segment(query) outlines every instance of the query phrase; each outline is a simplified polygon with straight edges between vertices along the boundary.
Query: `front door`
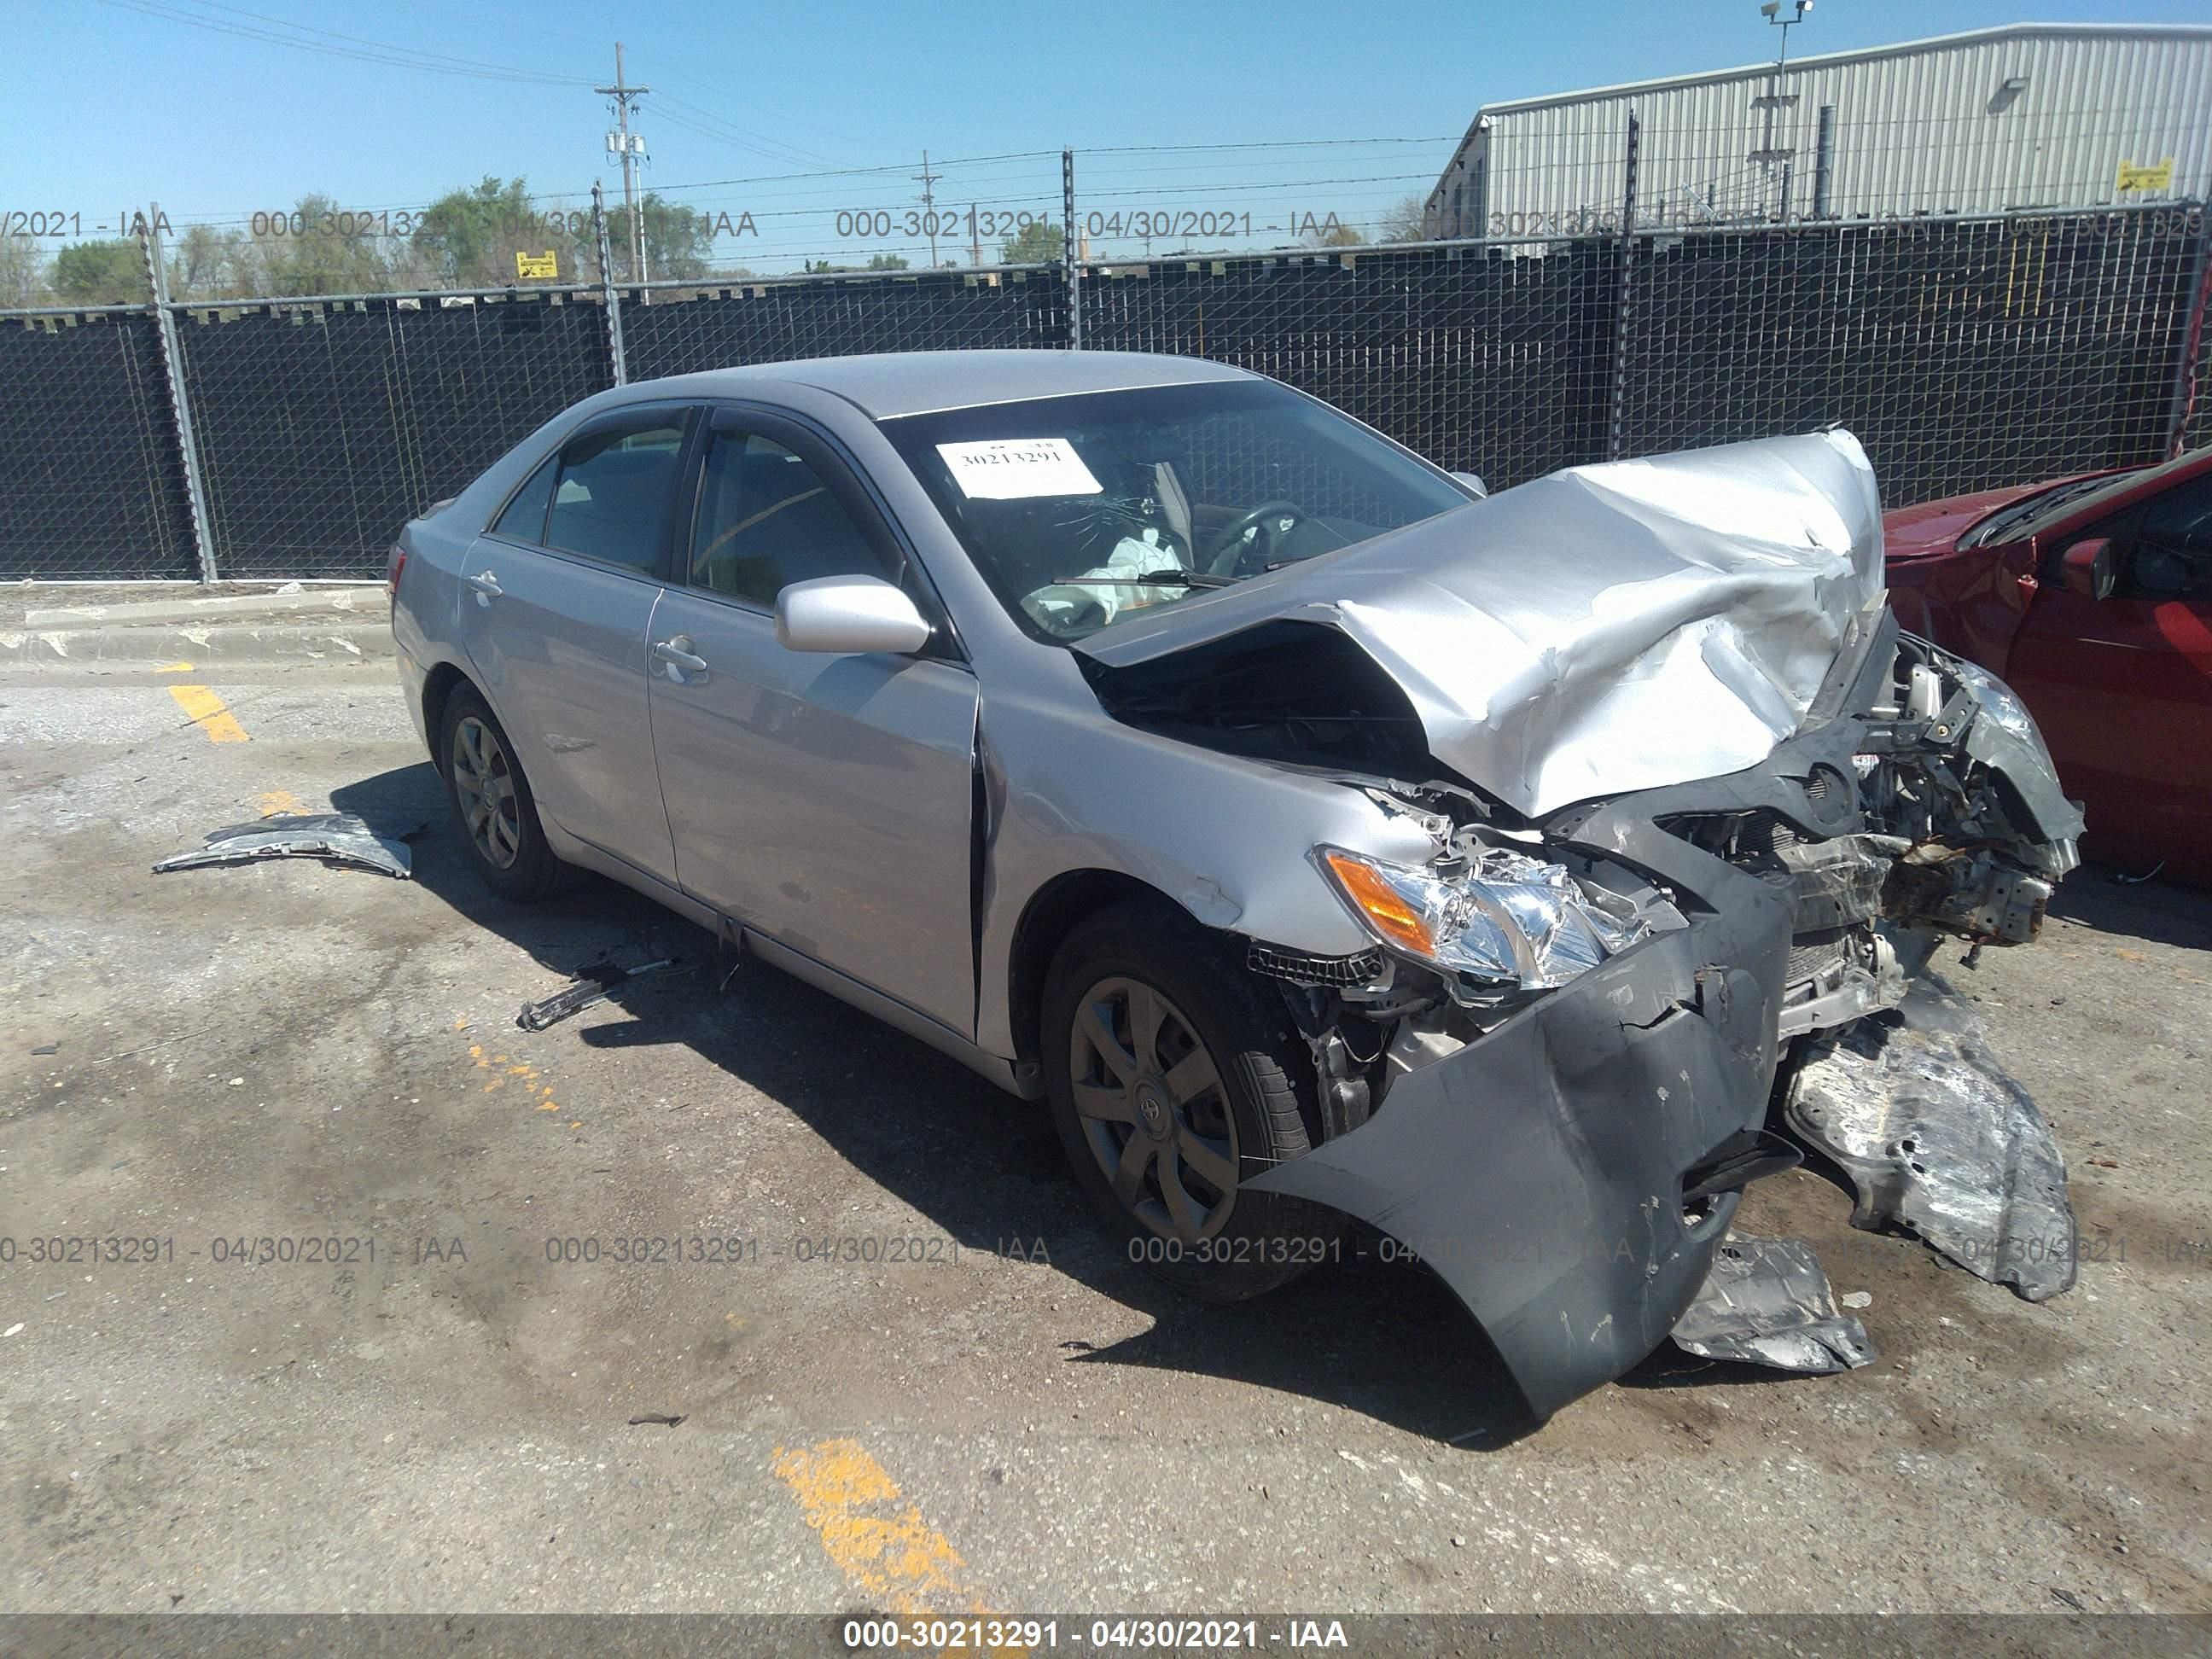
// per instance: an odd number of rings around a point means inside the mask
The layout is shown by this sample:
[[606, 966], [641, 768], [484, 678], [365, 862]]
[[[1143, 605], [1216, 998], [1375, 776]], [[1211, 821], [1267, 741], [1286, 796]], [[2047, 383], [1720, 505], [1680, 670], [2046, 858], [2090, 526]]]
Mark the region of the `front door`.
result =
[[2097, 600], [2049, 583], [2040, 588], [2014, 641], [2006, 673], [2044, 731], [2066, 791], [2084, 801], [2086, 855], [2142, 871], [2164, 861], [2170, 875], [2212, 882], [2212, 472], [2196, 477], [2083, 533], [2110, 538], [2119, 576], [2116, 592]]
[[978, 688], [968, 666], [934, 647], [915, 655], [801, 653], [777, 643], [773, 605], [781, 586], [813, 577], [861, 573], [915, 584], [899, 544], [850, 472], [817, 435], [772, 416], [725, 410], [717, 415], [700, 465], [695, 519], [678, 572], [653, 617], [650, 691], [653, 745], [683, 889], [706, 904], [916, 1010], [962, 1036], [972, 1036], [975, 1019], [970, 844]]

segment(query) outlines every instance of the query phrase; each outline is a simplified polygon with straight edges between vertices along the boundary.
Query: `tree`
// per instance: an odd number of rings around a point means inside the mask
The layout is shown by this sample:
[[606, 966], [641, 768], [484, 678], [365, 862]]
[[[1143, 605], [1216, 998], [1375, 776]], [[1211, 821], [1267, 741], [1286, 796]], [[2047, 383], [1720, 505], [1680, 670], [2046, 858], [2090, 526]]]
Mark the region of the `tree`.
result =
[[47, 297], [46, 275], [46, 259], [36, 241], [27, 234], [0, 235], [0, 307], [20, 308], [40, 305]]
[[1354, 227], [1338, 222], [1331, 224], [1326, 228], [1311, 231], [1303, 239], [1306, 246], [1319, 248], [1334, 248], [1362, 246], [1366, 241], [1364, 234]]
[[168, 281], [173, 298], [201, 300], [241, 297], [255, 291], [253, 252], [244, 234], [234, 229], [219, 232], [209, 225], [196, 224], [186, 227], [173, 245], [168, 264]]
[[392, 267], [372, 223], [338, 208], [335, 198], [316, 191], [301, 197], [289, 216], [271, 215], [247, 246], [232, 251], [247, 263], [246, 291], [266, 296], [335, 295], [376, 292], [392, 287]]
[[874, 271], [890, 271], [902, 270], [908, 268], [908, 262], [904, 257], [889, 253], [879, 253], [871, 257], [866, 269]]
[[1407, 195], [1385, 210], [1378, 228], [1380, 240], [1389, 243], [1425, 240], [1430, 235], [1425, 197], [1417, 192]]
[[68, 302], [87, 304], [145, 303], [150, 299], [145, 261], [140, 243], [135, 238], [80, 242], [62, 247], [55, 259], [51, 283], [57, 296]]
[[[473, 188], [452, 191], [432, 204], [416, 220], [410, 241], [415, 284], [501, 287], [517, 285], [515, 254], [555, 253], [559, 276], [552, 280], [574, 280], [580, 239], [589, 236], [587, 213], [534, 204], [522, 176], [507, 181], [488, 174]], [[653, 250], [653, 221], [648, 219], [647, 251]]]
[[[641, 201], [648, 279], [702, 277], [708, 274], [717, 220], [704, 212], [665, 200], [655, 192], [647, 192]], [[628, 215], [617, 204], [610, 203], [607, 210], [611, 251], [617, 276], [627, 276], [630, 269], [631, 232]]]
[[1020, 228], [1017, 234], [1002, 241], [1000, 251], [1002, 263], [1012, 264], [1048, 264], [1061, 260], [1066, 244], [1062, 228], [1041, 217]]

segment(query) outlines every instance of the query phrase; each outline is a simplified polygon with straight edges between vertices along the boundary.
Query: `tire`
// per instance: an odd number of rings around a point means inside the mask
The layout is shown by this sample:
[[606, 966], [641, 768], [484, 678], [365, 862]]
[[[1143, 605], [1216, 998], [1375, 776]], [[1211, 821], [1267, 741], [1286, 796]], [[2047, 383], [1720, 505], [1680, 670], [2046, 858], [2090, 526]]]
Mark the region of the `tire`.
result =
[[[1046, 979], [1040, 1044], [1051, 1112], [1077, 1182], [1133, 1260], [1201, 1301], [1233, 1301], [1265, 1293], [1337, 1255], [1345, 1224], [1337, 1212], [1285, 1195], [1244, 1191], [1241, 1182], [1310, 1150], [1320, 1133], [1312, 1056], [1278, 996], [1251, 976], [1238, 953], [1165, 901], [1116, 904], [1082, 921], [1060, 946]], [[1138, 1036], [1140, 1018], [1152, 1025], [1149, 1041]]]
[[[455, 823], [476, 872], [495, 895], [517, 902], [536, 902], [574, 890], [588, 873], [560, 860], [550, 851], [527, 780], [505, 732], [474, 687], [461, 686], [448, 697], [441, 719], [438, 759]], [[490, 805], [484, 811], [486, 790], [474, 786], [477, 778], [488, 779]]]

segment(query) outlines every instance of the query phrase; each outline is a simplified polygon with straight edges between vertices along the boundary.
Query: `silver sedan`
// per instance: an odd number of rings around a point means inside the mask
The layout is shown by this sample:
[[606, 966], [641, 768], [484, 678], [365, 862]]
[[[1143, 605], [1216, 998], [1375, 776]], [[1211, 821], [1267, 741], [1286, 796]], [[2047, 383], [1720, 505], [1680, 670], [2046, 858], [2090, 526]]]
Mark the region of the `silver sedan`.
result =
[[577, 404], [404, 531], [392, 553], [394, 623], [405, 693], [483, 880], [512, 900], [545, 899], [596, 871], [1049, 1106], [1077, 1178], [1137, 1260], [1203, 1297], [1255, 1295], [1342, 1253], [1349, 1217], [1419, 1254], [1481, 1321], [1539, 1416], [1628, 1368], [1668, 1335], [1705, 1289], [1743, 1185], [1822, 1140], [1806, 1113], [1770, 1123], [1770, 1101], [1846, 1026], [1900, 1007], [1938, 933], [1999, 944], [2031, 938], [2080, 828], [2025, 713], [1999, 683], [1899, 632], [1883, 608], [1879, 504], [1864, 453], [1839, 431], [1560, 473], [1492, 497], [1323, 404], [1264, 378], [1199, 361], [1109, 353], [944, 352], [768, 364], [629, 386]]

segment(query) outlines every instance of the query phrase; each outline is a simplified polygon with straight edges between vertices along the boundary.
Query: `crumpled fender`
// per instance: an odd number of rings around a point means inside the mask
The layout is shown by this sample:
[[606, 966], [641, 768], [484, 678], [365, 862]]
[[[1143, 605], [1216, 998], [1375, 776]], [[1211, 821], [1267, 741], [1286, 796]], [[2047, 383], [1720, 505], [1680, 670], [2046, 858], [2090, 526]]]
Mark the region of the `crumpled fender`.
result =
[[1778, 903], [1741, 906], [1648, 940], [1542, 998], [1463, 1049], [1395, 1079], [1378, 1113], [1365, 1124], [1247, 1183], [1329, 1205], [1388, 1232], [1431, 1266], [1485, 1328], [1534, 1413], [1541, 1418], [1631, 1368], [1666, 1338], [1704, 1282], [1737, 1200], [1725, 1194], [1694, 1224], [1685, 1218], [1683, 1174], [1723, 1142], [1762, 1123], [1776, 1063], [1776, 1012], [1769, 994], [1789, 945], [1790, 913]]

